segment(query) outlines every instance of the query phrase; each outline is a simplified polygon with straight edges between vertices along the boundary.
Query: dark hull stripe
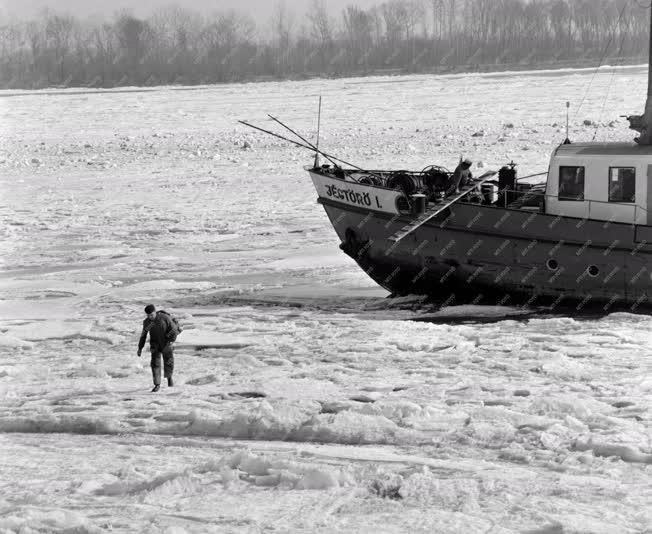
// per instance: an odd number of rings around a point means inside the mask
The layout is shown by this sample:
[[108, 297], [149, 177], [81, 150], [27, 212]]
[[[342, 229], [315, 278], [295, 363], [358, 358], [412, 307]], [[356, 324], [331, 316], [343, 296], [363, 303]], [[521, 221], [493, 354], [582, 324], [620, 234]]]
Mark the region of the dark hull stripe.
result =
[[[637, 243], [632, 240], [630, 246], [614, 246], [604, 243], [592, 243], [588, 244], [584, 241], [567, 240], [562, 237], [558, 239], [554, 239], [532, 235], [528, 236], [497, 231], [493, 232], [452, 226], [448, 224], [444, 225], [436, 222], [427, 222], [421, 228], [445, 229], [449, 231], [482, 236], [528, 241], [536, 240], [541, 243], [556, 244], [562, 239], [566, 245], [597, 249], [602, 250], [608, 248], [613, 251], [630, 253], [636, 248], [636, 254], [648, 255], [652, 254], [652, 248], [646, 249], [642, 247], [652, 247], [652, 242], [637, 248]], [[327, 206], [331, 206], [338, 209], [366, 215], [370, 214], [375, 217], [389, 221], [394, 220], [402, 226], [410, 222], [412, 218], [408, 216], [394, 215], [388, 213], [366, 208], [362, 208], [318, 197], [318, 203]], [[623, 230], [632, 229], [634, 225], [625, 223], [602, 221], [596, 221], [574, 217], [564, 216], [565, 220], [589, 221], [603, 225], [607, 223]], [[499, 209], [506, 212], [513, 212], [523, 215], [524, 210], [485, 207], [485, 209]], [[555, 221], [560, 216], [540, 213], [536, 213], [536, 216], [547, 217]]]

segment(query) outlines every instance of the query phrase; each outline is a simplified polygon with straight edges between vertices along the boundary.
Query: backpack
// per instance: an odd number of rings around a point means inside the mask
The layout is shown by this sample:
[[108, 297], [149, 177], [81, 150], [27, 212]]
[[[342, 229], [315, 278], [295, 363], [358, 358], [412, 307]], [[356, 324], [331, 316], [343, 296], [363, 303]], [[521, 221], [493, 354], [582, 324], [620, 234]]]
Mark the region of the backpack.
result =
[[170, 319], [171, 329], [166, 333], [166, 337], [169, 341], [174, 342], [183, 330], [183, 328], [180, 324], [177, 318], [171, 314], [161, 309], [160, 312], [166, 315]]

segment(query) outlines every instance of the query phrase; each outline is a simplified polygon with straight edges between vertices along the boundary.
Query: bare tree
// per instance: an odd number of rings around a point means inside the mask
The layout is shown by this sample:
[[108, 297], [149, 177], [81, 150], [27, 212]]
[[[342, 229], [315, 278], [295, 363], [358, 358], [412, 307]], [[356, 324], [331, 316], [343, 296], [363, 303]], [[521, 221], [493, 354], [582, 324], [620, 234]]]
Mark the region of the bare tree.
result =
[[294, 13], [287, 8], [284, 0], [279, 0], [275, 7], [272, 21], [275, 32], [277, 45], [277, 64], [278, 74], [283, 75], [289, 70], [289, 59], [292, 34], [292, 30], [294, 23]]
[[247, 53], [248, 44], [255, 38], [255, 24], [250, 18], [231, 11], [214, 13], [208, 20], [199, 37], [200, 44], [198, 52], [205, 69], [206, 81], [217, 81], [221, 82], [229, 80], [241, 73], [247, 67], [251, 60]]
[[640, 60], [647, 52], [648, 19], [644, 4], [637, 5], [628, 0], [386, 0], [367, 10], [351, 3], [336, 22], [326, 0], [312, 0], [304, 21], [297, 21], [283, 1], [277, 4], [266, 32], [259, 32], [251, 19], [234, 11], [224, 11], [205, 16], [191, 10], [171, 6], [143, 20], [128, 13], [118, 14], [113, 20], [91, 19], [80, 21], [70, 15], [47, 11], [32, 21], [5, 20], [0, 25], [0, 87], [42, 87], [50, 85], [82, 85], [105, 86], [128, 84], [223, 82], [261, 76], [300, 75], [320, 71], [341, 74], [387, 68], [444, 70], [462, 65], [527, 64], [534, 66], [564, 59], [579, 61], [629, 56]]
[[55, 71], [55, 80], [59, 83], [64, 83], [66, 79], [66, 75], [65, 62], [70, 50], [73, 31], [76, 21], [70, 15], [64, 15], [48, 14], [45, 25], [46, 43], [53, 55]]
[[112, 70], [116, 53], [114, 26], [107, 23], [103, 23], [93, 29], [92, 34], [95, 69], [94, 77], [89, 80], [90, 84], [94, 86], [106, 86], [110, 84], [112, 79]]
[[311, 25], [311, 32], [313, 39], [317, 40], [319, 49], [320, 62], [322, 71], [326, 66], [327, 58], [331, 55], [333, 42], [333, 24], [331, 18], [326, 9], [324, 0], [313, 0], [307, 15]]
[[312, 0], [311, 6], [308, 15], [311, 25], [312, 36], [323, 44], [332, 42], [333, 37], [333, 30], [331, 17], [327, 12], [324, 0]]
[[128, 14], [124, 14], [119, 16], [115, 23], [116, 35], [121, 51], [121, 58], [124, 65], [125, 71], [123, 78], [127, 83], [141, 83], [145, 80], [140, 67], [147, 51], [147, 39], [149, 32], [149, 28], [146, 22]]
[[372, 16], [363, 10], [357, 7], [349, 6], [343, 11], [343, 20], [345, 32], [346, 48], [349, 53], [349, 58], [350, 64], [354, 67], [362, 67], [366, 68], [368, 66], [369, 54], [373, 44], [373, 40], [372, 36], [373, 26]]

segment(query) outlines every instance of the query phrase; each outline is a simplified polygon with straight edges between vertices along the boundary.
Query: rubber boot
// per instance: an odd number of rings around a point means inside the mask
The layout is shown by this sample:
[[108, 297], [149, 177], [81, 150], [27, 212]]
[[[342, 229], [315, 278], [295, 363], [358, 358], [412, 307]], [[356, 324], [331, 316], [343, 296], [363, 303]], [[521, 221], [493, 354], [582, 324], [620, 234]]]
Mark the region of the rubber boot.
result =
[[168, 376], [170, 377], [167, 377], [168, 385], [168, 387], [173, 387], [173, 380], [172, 376]]
[[160, 385], [156, 384], [151, 391], [152, 392], [158, 392], [160, 388]]

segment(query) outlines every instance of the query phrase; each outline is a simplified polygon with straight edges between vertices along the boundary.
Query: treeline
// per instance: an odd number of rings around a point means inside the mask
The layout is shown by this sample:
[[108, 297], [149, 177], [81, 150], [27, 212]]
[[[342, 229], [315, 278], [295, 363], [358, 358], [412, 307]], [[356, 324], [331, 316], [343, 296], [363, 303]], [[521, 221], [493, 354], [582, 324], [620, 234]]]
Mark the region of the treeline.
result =
[[54, 86], [108, 87], [126, 85], [203, 84], [275, 77], [332, 76], [369, 73], [392, 69], [414, 72], [488, 68], [504, 65], [535, 66], [551, 62], [613, 60], [646, 56], [650, 13], [636, 0], [389, 0], [368, 10], [351, 5], [338, 13], [329, 12], [325, 0], [313, 0], [305, 13], [294, 12], [279, 2], [269, 22], [257, 25], [249, 15], [233, 11], [205, 14], [178, 7], [167, 7], [144, 19], [122, 11], [109, 20], [79, 19], [73, 15], [47, 10], [36, 19], [3, 21], [0, 25], [0, 88], [38, 88]]

